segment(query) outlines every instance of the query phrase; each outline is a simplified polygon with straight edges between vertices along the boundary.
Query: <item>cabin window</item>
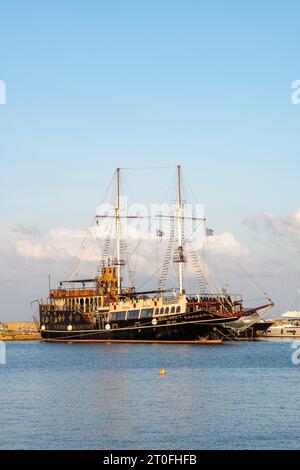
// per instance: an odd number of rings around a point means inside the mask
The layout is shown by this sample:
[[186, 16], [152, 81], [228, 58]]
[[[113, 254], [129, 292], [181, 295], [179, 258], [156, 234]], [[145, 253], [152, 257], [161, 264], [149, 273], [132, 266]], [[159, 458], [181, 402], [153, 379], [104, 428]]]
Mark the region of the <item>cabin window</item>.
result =
[[161, 308], [160, 311], [160, 315], [163, 315], [164, 313], [164, 308]]
[[115, 312], [113, 313], [111, 313], [110, 316], [110, 321], [116, 321], [117, 319], [117, 313]]
[[179, 306], [177, 306], [176, 311], [176, 313], [180, 313], [181, 311], [181, 307]]
[[141, 313], [141, 318], [151, 318], [153, 314], [153, 309], [143, 309]]
[[175, 307], [174, 305], [171, 309], [171, 313], [175, 313]]
[[165, 310], [165, 314], [168, 314], [169, 312], [169, 308], [168, 306]]
[[133, 311], [128, 311], [128, 314], [127, 319], [131, 320], [135, 320], [138, 319], [139, 315], [139, 310], [131, 310]]
[[124, 311], [122, 312], [118, 312], [117, 315], [117, 320], [125, 320], [126, 314], [126, 312]]
[[155, 315], [159, 315], [159, 308], [156, 308], [155, 311]]

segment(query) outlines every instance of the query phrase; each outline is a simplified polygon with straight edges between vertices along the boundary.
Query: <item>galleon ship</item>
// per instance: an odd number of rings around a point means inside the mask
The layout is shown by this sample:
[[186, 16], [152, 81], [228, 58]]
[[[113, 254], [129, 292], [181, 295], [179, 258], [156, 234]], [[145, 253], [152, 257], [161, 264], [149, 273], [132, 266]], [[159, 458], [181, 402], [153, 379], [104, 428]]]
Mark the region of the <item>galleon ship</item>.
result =
[[[235, 322], [241, 317], [255, 315], [259, 312], [273, 307], [271, 300], [254, 308], [245, 308], [241, 297], [230, 294], [224, 289], [219, 292], [208, 292], [201, 282], [197, 294], [187, 293], [184, 286], [184, 270], [187, 262], [185, 250], [184, 227], [184, 205], [181, 192], [181, 167], [177, 166], [177, 209], [172, 218], [177, 230], [177, 245], [174, 249], [173, 262], [177, 272], [178, 286], [164, 289], [161, 279], [156, 288], [152, 290], [138, 290], [132, 285], [128, 287], [123, 286], [122, 272], [126, 262], [121, 258], [122, 252], [121, 225], [122, 220], [120, 200], [120, 169], [116, 169], [116, 203], [113, 218], [113, 224], [115, 232], [113, 253], [115, 257], [103, 256], [99, 263], [97, 275], [91, 278], [61, 280], [58, 289], [50, 289], [48, 298], [39, 302], [39, 326], [41, 335], [44, 341], [83, 342], [156, 342], [219, 343], [231, 335], [234, 328], [228, 329], [231, 323]], [[164, 263], [161, 268], [161, 278], [166, 277], [166, 267]], [[170, 252], [166, 259], [170, 263]]]

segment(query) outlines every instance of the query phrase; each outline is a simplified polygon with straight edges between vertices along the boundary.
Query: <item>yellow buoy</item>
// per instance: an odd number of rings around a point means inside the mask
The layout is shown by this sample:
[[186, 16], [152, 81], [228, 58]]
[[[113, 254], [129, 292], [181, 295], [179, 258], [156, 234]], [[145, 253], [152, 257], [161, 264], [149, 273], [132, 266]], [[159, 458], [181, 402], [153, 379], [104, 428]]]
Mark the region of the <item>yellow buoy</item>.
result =
[[160, 371], [160, 375], [163, 376], [167, 375], [166, 374], [166, 369], [162, 368]]

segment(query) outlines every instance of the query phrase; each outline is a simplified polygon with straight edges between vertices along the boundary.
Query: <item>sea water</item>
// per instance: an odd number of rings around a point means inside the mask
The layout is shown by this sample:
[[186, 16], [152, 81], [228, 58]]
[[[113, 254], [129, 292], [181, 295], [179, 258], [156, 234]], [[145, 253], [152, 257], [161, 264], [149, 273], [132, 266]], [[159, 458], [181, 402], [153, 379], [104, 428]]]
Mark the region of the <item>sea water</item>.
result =
[[[293, 342], [269, 339], [255, 342], [231, 342], [220, 345], [132, 344], [90, 344], [27, 342], [6, 342], [6, 364], [0, 365], [0, 449], [248, 449], [298, 449], [300, 445], [300, 365], [296, 365], [292, 358], [297, 351], [291, 347]], [[166, 376], [159, 375], [162, 368], [166, 369]]]

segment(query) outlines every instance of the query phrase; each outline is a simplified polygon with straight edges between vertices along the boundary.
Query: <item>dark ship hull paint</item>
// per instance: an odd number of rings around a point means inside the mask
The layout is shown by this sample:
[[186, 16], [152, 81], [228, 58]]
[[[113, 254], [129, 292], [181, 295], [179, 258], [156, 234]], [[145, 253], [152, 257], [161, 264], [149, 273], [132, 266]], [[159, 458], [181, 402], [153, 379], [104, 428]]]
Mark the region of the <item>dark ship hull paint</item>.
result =
[[141, 320], [137, 322], [123, 321], [112, 323], [110, 330], [94, 327], [81, 323], [73, 323], [71, 332], [67, 329], [68, 325], [64, 324], [58, 325], [48, 325], [46, 330], [41, 330], [41, 335], [43, 340], [54, 341], [77, 341], [86, 342], [103, 341], [108, 342], [112, 341], [131, 342], [217, 342], [223, 341], [222, 324], [236, 320], [236, 317], [224, 318], [218, 318], [199, 312], [200, 313], [175, 315], [163, 319], [157, 318], [157, 325], [153, 325], [149, 319], [145, 321]]

